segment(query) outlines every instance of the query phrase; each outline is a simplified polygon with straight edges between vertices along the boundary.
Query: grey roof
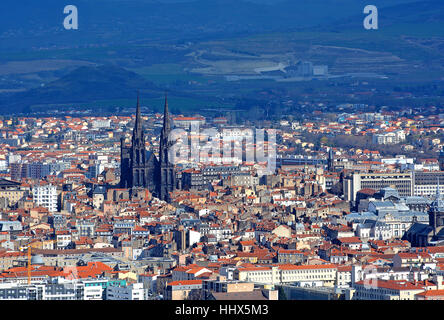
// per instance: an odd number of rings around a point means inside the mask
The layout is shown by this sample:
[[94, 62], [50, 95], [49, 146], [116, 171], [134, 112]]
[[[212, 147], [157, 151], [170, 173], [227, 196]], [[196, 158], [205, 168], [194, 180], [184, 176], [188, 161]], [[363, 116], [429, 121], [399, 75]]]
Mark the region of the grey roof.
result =
[[377, 220], [377, 216], [374, 213], [370, 212], [355, 212], [348, 214], [346, 217], [347, 220], [350, 221], [371, 219], [373, 220]]
[[408, 231], [408, 233], [412, 233], [420, 235], [427, 236], [429, 233], [433, 231], [433, 228], [427, 224], [418, 223], [414, 223], [410, 228]]
[[389, 227], [389, 225], [384, 221], [382, 221], [378, 220], [377, 222], [376, 220], [375, 226], [382, 227], [380, 226], [385, 227]]
[[[410, 222], [412, 221], [414, 217], [416, 217], [418, 221], [428, 222], [429, 216], [427, 213], [416, 211], [410, 211], [406, 212], [396, 212], [390, 213], [394, 218], [403, 222]], [[385, 215], [381, 217], [382, 218], [386, 217], [385, 216]]]
[[359, 224], [359, 226], [361, 229], [364, 228], [371, 228], [375, 225], [376, 221], [374, 220], [364, 220], [363, 222]]
[[402, 211], [408, 211], [410, 210], [408, 206], [406, 204], [400, 203], [395, 203], [394, 205], [397, 210]]
[[384, 199], [389, 198], [387, 197], [393, 196], [399, 198], [399, 194], [397, 190], [390, 187], [385, 187], [380, 190], [380, 193]]
[[377, 208], [393, 208], [396, 206], [390, 201], [369, 201]]
[[93, 192], [95, 194], [106, 194], [106, 187], [104, 186], [96, 186]]
[[416, 196], [410, 196], [403, 199], [406, 204], [430, 204], [431, 202], [432, 201], [424, 197]]
[[15, 181], [9, 180], [2, 178], [0, 178], [0, 188], [17, 187], [21, 185], [20, 183]]

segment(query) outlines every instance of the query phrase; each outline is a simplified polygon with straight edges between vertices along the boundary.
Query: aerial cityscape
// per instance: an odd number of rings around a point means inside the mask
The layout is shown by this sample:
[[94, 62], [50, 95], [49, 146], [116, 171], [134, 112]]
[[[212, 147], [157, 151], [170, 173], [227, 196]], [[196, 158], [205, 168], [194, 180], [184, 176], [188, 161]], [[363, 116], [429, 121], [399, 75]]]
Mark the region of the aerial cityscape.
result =
[[[275, 0], [210, 1], [190, 0], [79, 1], [73, 5], [61, 5], [51, 0], [33, 5], [33, 20], [19, 10], [21, 5], [8, 0], [3, 5], [16, 9], [0, 25], [0, 300], [178, 300], [182, 301], [373, 300], [444, 300], [444, 37], [443, 21], [444, 3], [437, 1], [392, 0], [369, 6], [363, 1], [341, 0], [343, 11], [332, 0], [313, 1], [295, 22], [287, 10], [299, 8], [297, 1]], [[185, 303], [175, 314], [187, 314]], [[266, 311], [252, 307], [250, 313]], [[205, 318], [211, 310], [201, 309]]]

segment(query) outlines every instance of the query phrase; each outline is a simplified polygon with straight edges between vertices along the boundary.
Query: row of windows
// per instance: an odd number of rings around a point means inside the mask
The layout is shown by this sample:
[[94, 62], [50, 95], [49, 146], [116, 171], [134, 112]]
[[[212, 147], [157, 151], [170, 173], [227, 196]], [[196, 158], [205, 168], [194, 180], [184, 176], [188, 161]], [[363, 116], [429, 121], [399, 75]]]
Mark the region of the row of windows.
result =
[[324, 269], [311, 269], [307, 270], [291, 270], [283, 271], [283, 274], [294, 273], [298, 274], [301, 273], [320, 273], [318, 272], [326, 273], [333, 273], [333, 271], [332, 270]]

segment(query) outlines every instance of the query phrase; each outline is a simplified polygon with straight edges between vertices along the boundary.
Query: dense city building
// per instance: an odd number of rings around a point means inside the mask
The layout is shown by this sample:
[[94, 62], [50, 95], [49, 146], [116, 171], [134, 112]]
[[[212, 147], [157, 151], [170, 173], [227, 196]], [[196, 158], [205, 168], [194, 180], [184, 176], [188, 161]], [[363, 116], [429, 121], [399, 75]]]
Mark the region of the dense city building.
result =
[[[132, 109], [129, 116], [25, 118], [18, 122], [33, 136], [24, 151], [13, 144], [0, 149], [0, 159], [4, 158], [7, 164], [1, 173], [0, 194], [0, 299], [76, 300], [216, 300], [248, 298], [253, 300], [306, 299], [439, 299], [444, 271], [443, 172], [439, 166], [443, 141], [433, 137], [432, 153], [424, 157], [412, 154], [383, 154], [378, 144], [352, 149], [334, 145], [324, 139], [317, 146], [303, 135], [316, 134], [341, 135], [348, 127], [357, 127], [360, 133], [374, 127], [378, 115], [348, 114], [332, 122], [331, 118], [308, 119], [301, 123], [280, 121], [264, 128], [276, 132], [276, 140], [264, 140], [268, 148], [275, 148], [277, 157], [247, 160], [246, 149], [250, 148], [258, 155], [260, 144], [256, 139], [252, 145], [244, 134], [249, 127], [196, 114], [192, 117], [175, 114], [172, 122], [166, 97], [162, 114], [146, 111], [138, 98], [135, 115]], [[219, 159], [210, 157], [206, 149], [188, 149], [188, 156], [173, 162], [171, 134], [175, 128], [182, 130], [181, 141], [207, 139], [199, 130], [215, 132], [212, 146], [228, 147], [232, 150]], [[418, 127], [428, 120], [390, 116], [394, 124], [413, 123]], [[63, 143], [48, 143], [46, 135], [59, 127], [57, 135], [63, 137]], [[36, 164], [49, 165], [47, 171], [31, 170]], [[375, 282], [377, 286], [370, 290], [365, 284]], [[430, 129], [423, 129], [426, 134], [433, 135]], [[272, 170], [262, 170], [267, 164]]]

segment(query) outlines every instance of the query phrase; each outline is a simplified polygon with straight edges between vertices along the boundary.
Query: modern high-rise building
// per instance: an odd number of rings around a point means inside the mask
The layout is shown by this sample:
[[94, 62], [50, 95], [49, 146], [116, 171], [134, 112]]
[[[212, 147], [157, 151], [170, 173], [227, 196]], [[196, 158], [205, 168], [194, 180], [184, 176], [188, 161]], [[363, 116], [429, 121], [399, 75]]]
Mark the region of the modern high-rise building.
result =
[[[444, 181], [444, 171], [413, 171], [414, 191], [414, 196], [418, 196], [431, 197], [435, 196], [436, 193], [437, 181]], [[441, 195], [444, 196], [444, 190], [441, 189]]]
[[397, 173], [370, 173], [354, 173], [344, 179], [343, 191], [345, 200], [350, 201], [356, 201], [356, 195], [359, 190], [369, 188], [375, 190], [379, 190], [388, 187], [396, 189], [401, 197], [413, 196], [413, 175], [411, 172]]
[[138, 96], [135, 126], [133, 130], [132, 141], [131, 146], [126, 146], [122, 137], [121, 142], [121, 176], [120, 185], [124, 188], [140, 188], [147, 189], [156, 197], [167, 202], [171, 201], [169, 193], [175, 189], [176, 185], [176, 179], [174, 166], [169, 160], [169, 149], [173, 143], [168, 140], [171, 130], [167, 97], [165, 97], [164, 115], [163, 126], [160, 138], [159, 160], [152, 152], [146, 150], [145, 145], [144, 133], [140, 108], [140, 101]]
[[41, 179], [51, 174], [51, 165], [47, 163], [38, 163], [40, 162], [32, 163], [23, 163], [17, 162], [15, 163], [11, 163], [10, 166], [11, 179], [15, 181], [19, 181], [25, 178], [37, 179]]

